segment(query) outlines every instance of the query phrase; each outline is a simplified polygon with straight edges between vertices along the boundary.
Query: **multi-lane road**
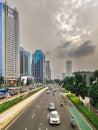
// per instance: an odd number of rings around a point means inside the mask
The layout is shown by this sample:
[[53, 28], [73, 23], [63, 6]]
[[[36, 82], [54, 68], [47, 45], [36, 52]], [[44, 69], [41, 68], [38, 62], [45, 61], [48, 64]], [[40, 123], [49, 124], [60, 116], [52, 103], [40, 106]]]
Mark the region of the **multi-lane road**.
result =
[[[61, 93], [58, 91], [57, 90], [53, 96], [53, 92], [51, 89], [50, 94], [48, 94], [45, 92], [37, 98], [35, 102], [31, 102], [33, 103], [25, 109], [26, 110], [22, 112], [21, 115], [20, 115], [13, 121], [9, 125], [5, 130], [73, 130], [73, 129], [70, 124], [71, 113], [68, 108], [68, 105], [62, 106], [64, 107], [60, 106], [60, 104], [62, 99], [61, 97]], [[48, 106], [50, 102], [54, 102], [55, 106], [56, 106], [56, 110], [59, 112], [61, 121], [60, 125], [50, 125], [49, 123], [49, 119], [48, 121], [50, 111], [48, 110]], [[79, 130], [78, 125], [75, 129], [75, 130]]]

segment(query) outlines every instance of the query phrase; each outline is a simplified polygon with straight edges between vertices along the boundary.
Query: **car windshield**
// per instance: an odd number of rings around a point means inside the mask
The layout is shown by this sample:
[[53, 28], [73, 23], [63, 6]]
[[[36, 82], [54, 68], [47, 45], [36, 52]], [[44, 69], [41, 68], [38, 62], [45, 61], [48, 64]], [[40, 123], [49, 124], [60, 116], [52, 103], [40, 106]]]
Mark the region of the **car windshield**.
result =
[[54, 104], [50, 104], [50, 107], [54, 107]]
[[54, 118], [59, 118], [59, 115], [57, 114], [51, 114], [51, 117]]

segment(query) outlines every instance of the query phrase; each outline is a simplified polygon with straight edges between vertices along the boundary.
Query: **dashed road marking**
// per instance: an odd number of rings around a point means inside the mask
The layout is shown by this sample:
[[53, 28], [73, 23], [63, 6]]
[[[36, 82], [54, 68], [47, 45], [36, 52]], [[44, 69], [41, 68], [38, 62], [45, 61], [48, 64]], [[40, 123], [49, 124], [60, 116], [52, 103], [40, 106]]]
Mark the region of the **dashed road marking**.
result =
[[27, 130], [27, 128], [24, 129]]
[[41, 105], [37, 105], [37, 108], [41, 107], [39, 106]]
[[34, 118], [35, 114], [35, 112], [32, 117], [32, 120]]
[[43, 103], [43, 100], [41, 100], [41, 103]]
[[49, 114], [47, 114], [47, 119], [49, 119]]

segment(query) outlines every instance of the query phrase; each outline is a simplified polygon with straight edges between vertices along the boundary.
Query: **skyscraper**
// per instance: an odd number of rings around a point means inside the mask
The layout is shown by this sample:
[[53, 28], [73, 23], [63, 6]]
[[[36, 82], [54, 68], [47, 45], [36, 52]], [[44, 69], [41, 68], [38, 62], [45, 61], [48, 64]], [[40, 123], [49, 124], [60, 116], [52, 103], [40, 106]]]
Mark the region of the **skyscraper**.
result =
[[45, 56], [41, 50], [36, 50], [32, 57], [33, 59], [32, 58], [32, 63], [33, 69], [32, 67], [33, 71], [31, 72], [33, 72], [34, 80], [34, 82], [40, 83], [44, 83], [45, 81]]
[[19, 18], [18, 13], [16, 8], [14, 9], [10, 8], [5, 1], [5, 3], [0, 2], [0, 75], [4, 77], [5, 79], [5, 81], [12, 80], [16, 79], [16, 78], [19, 73]]
[[72, 76], [72, 61], [68, 61], [70, 60], [66, 61], [66, 76]]
[[20, 47], [20, 75], [26, 75], [30, 76], [31, 74], [31, 70], [30, 72], [31, 67], [30, 62], [30, 52], [26, 51], [25, 50], [24, 48]]
[[48, 80], [51, 80], [51, 72], [50, 65], [50, 61], [45, 61], [45, 66], [46, 70], [45, 74], [46, 76], [44, 77]]

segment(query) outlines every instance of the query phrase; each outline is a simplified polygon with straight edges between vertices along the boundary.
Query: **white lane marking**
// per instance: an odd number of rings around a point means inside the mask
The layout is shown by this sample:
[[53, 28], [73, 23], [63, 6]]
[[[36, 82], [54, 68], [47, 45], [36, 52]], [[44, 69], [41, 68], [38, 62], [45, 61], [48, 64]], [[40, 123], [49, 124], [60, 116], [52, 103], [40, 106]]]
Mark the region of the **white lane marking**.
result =
[[37, 105], [37, 108], [41, 107], [39, 106], [41, 105]]
[[35, 114], [35, 112], [32, 117], [32, 120], [34, 118]]
[[48, 128], [45, 129], [48, 130]]
[[48, 112], [47, 117], [48, 120], [50, 115], [50, 114]]
[[43, 125], [41, 122], [40, 125]]
[[27, 128], [24, 129], [27, 130]]
[[41, 100], [41, 103], [43, 103], [43, 100]]

